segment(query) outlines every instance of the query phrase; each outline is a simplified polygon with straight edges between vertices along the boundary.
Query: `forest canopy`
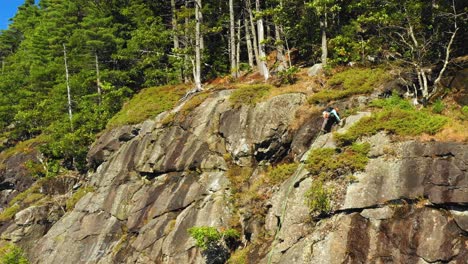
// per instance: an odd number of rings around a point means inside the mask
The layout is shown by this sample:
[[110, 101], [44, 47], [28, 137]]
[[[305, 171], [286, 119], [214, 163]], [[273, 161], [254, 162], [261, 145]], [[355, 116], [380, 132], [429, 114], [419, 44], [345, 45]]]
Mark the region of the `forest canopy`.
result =
[[[43, 134], [48, 140], [41, 150], [48, 160], [61, 160], [66, 167], [84, 170], [87, 149], [97, 133], [105, 128], [108, 120], [118, 112], [126, 100], [144, 88], [193, 82], [194, 90], [201, 90], [203, 82], [221, 76], [231, 75], [235, 79], [244, 71], [257, 71], [266, 79], [298, 66], [305, 67], [321, 62], [325, 68], [357, 63], [364, 65], [390, 63], [402, 69], [408, 86], [426, 99], [438, 89], [440, 79], [453, 59], [467, 54], [467, 6], [464, 0], [442, 1], [405, 0], [401, 1], [369, 0], [196, 0], [132, 1], [116, 0], [41, 0], [36, 5], [34, 0], [26, 0], [12, 19], [8, 29], [0, 31], [0, 150]], [[274, 54], [272, 64], [266, 60]]]

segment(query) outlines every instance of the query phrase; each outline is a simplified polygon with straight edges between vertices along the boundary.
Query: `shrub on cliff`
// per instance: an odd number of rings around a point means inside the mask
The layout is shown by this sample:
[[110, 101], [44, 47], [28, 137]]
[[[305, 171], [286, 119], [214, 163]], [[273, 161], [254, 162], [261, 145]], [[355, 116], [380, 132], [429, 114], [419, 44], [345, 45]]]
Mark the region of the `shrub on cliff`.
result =
[[415, 136], [424, 133], [433, 135], [441, 129], [447, 122], [448, 118], [440, 115], [434, 114], [430, 111], [425, 109], [421, 110], [417, 110], [406, 101], [395, 95], [388, 99], [376, 100], [371, 105], [382, 109], [372, 114], [372, 116], [363, 118], [349, 129], [346, 133], [340, 134], [335, 134], [335, 137], [340, 144], [345, 145], [350, 144], [360, 137], [373, 135], [380, 131], [386, 131], [393, 134], [404, 136]]
[[241, 85], [238, 89], [234, 90], [229, 99], [233, 107], [239, 107], [242, 105], [254, 105], [267, 95], [272, 88], [270, 85], [260, 84], [255, 85]]

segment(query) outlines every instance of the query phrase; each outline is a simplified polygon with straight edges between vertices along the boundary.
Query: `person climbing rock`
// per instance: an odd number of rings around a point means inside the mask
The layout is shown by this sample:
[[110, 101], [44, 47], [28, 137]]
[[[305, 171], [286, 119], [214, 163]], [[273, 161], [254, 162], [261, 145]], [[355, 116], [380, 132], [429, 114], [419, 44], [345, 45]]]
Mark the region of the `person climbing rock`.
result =
[[323, 133], [327, 133], [331, 131], [332, 127], [335, 123], [338, 124], [341, 122], [341, 119], [338, 113], [339, 109], [338, 108], [328, 107], [323, 111], [323, 118], [324, 118], [321, 130]]

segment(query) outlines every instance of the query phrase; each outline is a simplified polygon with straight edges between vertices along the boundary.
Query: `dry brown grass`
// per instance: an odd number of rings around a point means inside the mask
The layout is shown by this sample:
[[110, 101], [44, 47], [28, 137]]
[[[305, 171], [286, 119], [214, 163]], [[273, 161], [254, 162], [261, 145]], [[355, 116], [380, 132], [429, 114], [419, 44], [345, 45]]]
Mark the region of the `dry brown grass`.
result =
[[451, 119], [444, 127], [441, 131], [434, 135], [424, 134], [420, 136], [420, 141], [443, 141], [464, 142], [468, 142], [468, 121], [460, 121]]
[[295, 114], [295, 116], [294, 120], [290, 123], [289, 128], [292, 131], [297, 131], [303, 124], [309, 120], [310, 120], [311, 116], [320, 113], [321, 109], [318, 106], [314, 105], [301, 105], [303, 106], [299, 107]]

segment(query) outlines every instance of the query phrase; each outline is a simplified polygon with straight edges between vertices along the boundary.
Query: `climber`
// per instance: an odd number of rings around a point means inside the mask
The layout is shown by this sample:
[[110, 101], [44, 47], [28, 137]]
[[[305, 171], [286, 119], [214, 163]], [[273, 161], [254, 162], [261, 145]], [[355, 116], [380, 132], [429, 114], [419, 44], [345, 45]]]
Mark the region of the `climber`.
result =
[[324, 120], [322, 125], [321, 132], [326, 133], [330, 132], [334, 123], [339, 124], [341, 121], [340, 117], [338, 113], [339, 108], [328, 107], [322, 112]]

